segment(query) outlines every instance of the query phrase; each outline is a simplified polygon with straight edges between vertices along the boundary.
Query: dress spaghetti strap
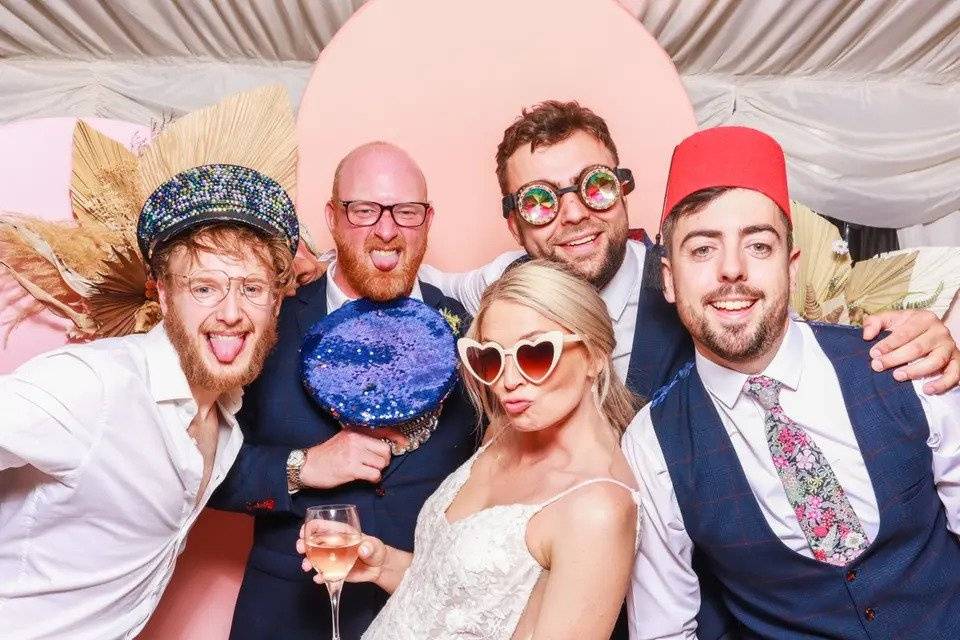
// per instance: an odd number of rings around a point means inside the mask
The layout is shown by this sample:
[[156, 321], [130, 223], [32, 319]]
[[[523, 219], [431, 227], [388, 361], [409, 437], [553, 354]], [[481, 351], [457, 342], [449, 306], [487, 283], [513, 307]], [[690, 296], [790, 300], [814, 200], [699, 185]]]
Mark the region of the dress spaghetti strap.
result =
[[563, 491], [538, 505], [538, 511], [554, 503], [572, 493], [584, 487], [601, 482], [607, 482], [615, 484], [627, 490], [636, 501], [637, 490], [630, 487], [624, 483], [612, 478], [606, 477], [599, 477], [583, 481]]

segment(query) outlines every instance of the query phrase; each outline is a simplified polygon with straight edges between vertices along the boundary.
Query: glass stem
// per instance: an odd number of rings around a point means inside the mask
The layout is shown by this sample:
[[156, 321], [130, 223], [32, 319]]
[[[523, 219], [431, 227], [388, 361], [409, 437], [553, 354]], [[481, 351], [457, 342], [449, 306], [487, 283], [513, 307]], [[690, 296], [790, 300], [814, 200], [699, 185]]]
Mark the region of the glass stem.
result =
[[339, 629], [339, 606], [341, 593], [343, 585], [343, 580], [335, 582], [326, 582], [331, 604], [332, 618], [332, 640], [341, 640]]

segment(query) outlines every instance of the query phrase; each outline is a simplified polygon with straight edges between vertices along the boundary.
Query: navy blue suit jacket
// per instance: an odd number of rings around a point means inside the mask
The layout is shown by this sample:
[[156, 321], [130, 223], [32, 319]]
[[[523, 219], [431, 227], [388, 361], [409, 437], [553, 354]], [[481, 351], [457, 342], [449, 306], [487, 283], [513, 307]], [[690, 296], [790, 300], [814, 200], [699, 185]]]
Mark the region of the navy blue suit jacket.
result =
[[[255, 517], [254, 540], [234, 616], [231, 638], [318, 638], [329, 632], [330, 613], [325, 590], [302, 572], [295, 544], [306, 507], [319, 504], [347, 503], [358, 505], [363, 530], [397, 549], [412, 550], [416, 519], [425, 500], [447, 476], [472, 455], [480, 441], [476, 414], [460, 384], [445, 401], [437, 430], [425, 444], [413, 452], [392, 458], [379, 484], [357, 481], [329, 490], [304, 489], [292, 496], [287, 493], [286, 459], [292, 449], [310, 447], [329, 439], [341, 430], [337, 422], [319, 408], [305, 392], [300, 381], [300, 346], [307, 331], [326, 314], [326, 276], [299, 289], [296, 295], [283, 302], [278, 321], [278, 341], [258, 379], [246, 389], [238, 418], [246, 440], [234, 466], [209, 503], [215, 508], [249, 513]], [[357, 639], [386, 601], [386, 593], [371, 584], [346, 584], [341, 599], [341, 632], [344, 640]], [[459, 303], [443, 296], [437, 288], [421, 282], [424, 303], [446, 309], [463, 318], [462, 331], [469, 325], [469, 317]]]

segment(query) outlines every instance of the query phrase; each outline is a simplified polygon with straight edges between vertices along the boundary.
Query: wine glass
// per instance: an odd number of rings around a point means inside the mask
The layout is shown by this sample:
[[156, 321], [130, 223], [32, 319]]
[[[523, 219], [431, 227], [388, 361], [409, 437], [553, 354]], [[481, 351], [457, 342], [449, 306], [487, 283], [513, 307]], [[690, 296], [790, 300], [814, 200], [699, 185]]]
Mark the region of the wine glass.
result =
[[324, 581], [330, 596], [332, 615], [332, 640], [341, 640], [339, 629], [339, 602], [344, 580], [356, 561], [362, 537], [359, 517], [356, 505], [341, 504], [308, 507], [305, 514], [304, 537], [307, 559]]

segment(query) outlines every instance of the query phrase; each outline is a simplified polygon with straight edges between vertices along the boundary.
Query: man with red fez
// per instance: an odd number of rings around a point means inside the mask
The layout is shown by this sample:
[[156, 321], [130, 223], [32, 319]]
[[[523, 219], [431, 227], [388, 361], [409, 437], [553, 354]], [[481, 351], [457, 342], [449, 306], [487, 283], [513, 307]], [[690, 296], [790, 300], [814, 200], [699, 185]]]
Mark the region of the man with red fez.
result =
[[920, 381], [901, 385], [890, 373], [873, 371], [868, 354], [874, 344], [852, 327], [800, 322], [789, 317], [788, 300], [798, 266], [799, 251], [792, 246], [790, 210], [783, 151], [771, 137], [747, 127], [721, 127], [696, 133], [677, 146], [672, 160], [662, 220], [664, 290], [693, 339], [696, 354], [635, 418], [621, 443], [645, 494], [642, 538], [629, 599], [631, 638], [718, 638], [725, 632], [737, 638], [956, 638], [960, 612], [960, 390], [927, 396]]

